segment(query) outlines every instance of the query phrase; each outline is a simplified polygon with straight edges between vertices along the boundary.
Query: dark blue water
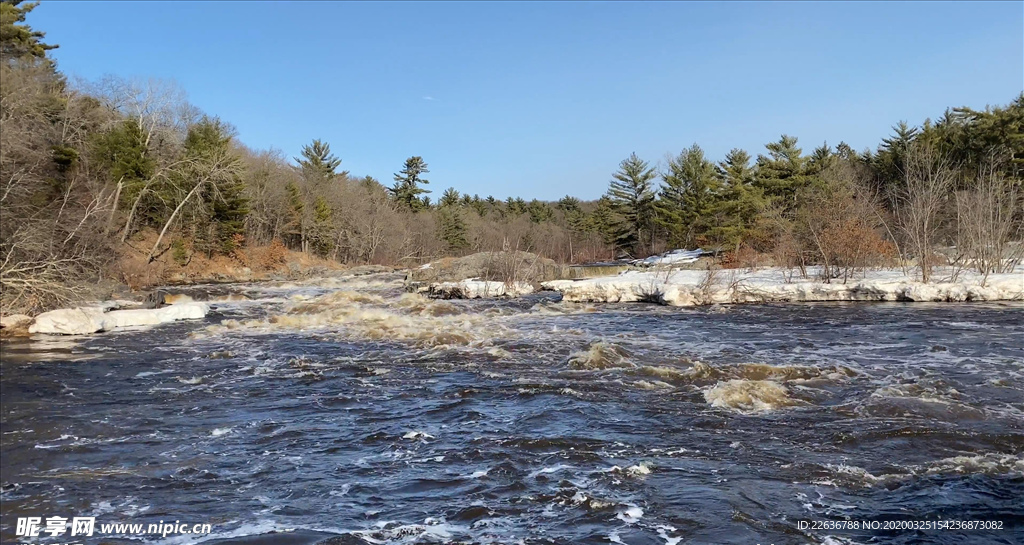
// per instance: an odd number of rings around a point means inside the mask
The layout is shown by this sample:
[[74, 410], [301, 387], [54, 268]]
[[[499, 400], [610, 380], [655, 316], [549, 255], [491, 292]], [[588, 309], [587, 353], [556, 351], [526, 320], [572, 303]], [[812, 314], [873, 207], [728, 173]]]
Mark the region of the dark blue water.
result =
[[[194, 542], [206, 539], [269, 543], [743, 543], [1024, 543], [1024, 306], [1018, 304], [870, 304], [754, 305], [686, 310], [643, 305], [571, 305], [544, 295], [513, 301], [429, 301], [402, 293], [392, 277], [373, 277], [318, 286], [236, 286], [255, 301], [216, 305], [206, 320], [76, 339], [22, 341], [2, 345], [2, 536], [13, 543], [17, 516], [96, 516], [98, 522], [186, 521], [213, 525], [211, 537], [96, 536], [83, 542]], [[843, 530], [810, 528], [810, 522], [999, 521], [1002, 530]], [[22, 542], [69, 542], [67, 536]]]

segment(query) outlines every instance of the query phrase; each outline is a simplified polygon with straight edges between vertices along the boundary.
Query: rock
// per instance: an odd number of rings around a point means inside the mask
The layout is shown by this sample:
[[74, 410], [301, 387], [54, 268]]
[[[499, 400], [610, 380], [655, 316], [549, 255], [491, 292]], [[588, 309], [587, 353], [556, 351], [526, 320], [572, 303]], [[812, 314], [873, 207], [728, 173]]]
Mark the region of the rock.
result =
[[519, 251], [515, 252], [482, 252], [458, 258], [444, 258], [424, 265], [409, 271], [406, 278], [407, 287], [422, 291], [433, 283], [458, 282], [468, 279], [478, 279], [503, 283], [512, 276], [516, 282], [529, 283], [559, 279], [568, 277], [568, 267], [562, 266], [547, 258], [543, 258], [528, 252]]
[[394, 272], [395, 268], [381, 265], [360, 265], [344, 271], [343, 276], [361, 276], [373, 274], [386, 273]]
[[182, 303], [189, 303], [194, 301], [192, 297], [188, 295], [184, 294], [180, 294], [163, 293], [163, 303], [168, 305], [172, 305]]
[[208, 300], [210, 302], [225, 302], [246, 301], [251, 300], [247, 296], [243, 294], [233, 293], [221, 295], [211, 295]]
[[28, 334], [28, 329], [33, 322], [33, 318], [27, 315], [21, 314], [14, 314], [0, 318], [0, 330], [4, 336], [23, 336]]
[[60, 309], [40, 314], [29, 328], [29, 333], [76, 335], [90, 334], [122, 327], [160, 324], [179, 320], [204, 318], [209, 308], [203, 303], [190, 302], [177, 304], [157, 309], [139, 309], [104, 312], [102, 308], [92, 307], [82, 307], [71, 309]]

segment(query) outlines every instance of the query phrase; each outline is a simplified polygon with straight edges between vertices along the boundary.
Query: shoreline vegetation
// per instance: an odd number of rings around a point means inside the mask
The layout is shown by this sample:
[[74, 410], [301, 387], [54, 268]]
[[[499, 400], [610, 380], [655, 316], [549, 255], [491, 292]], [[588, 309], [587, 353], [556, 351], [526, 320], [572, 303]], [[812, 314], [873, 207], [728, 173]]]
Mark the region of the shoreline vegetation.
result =
[[[59, 71], [43, 34], [25, 22], [35, 3], [3, 1], [0, 74], [0, 304], [5, 336], [47, 310], [97, 306], [86, 301], [139, 300], [151, 289], [174, 284], [295, 279], [361, 272], [409, 270], [408, 288], [441, 298], [514, 296], [546, 289], [560, 292], [566, 301], [641, 301], [680, 306], [768, 301], [910, 300], [945, 301], [1022, 300], [1024, 276], [1024, 92], [1002, 106], [952, 108], [916, 126], [900, 120], [875, 148], [857, 151], [844, 142], [820, 145], [806, 154], [794, 136], [783, 135], [755, 155], [737, 148], [715, 161], [696, 143], [655, 166], [634, 154], [621, 161], [602, 197], [590, 201], [567, 196], [555, 202], [462, 194], [454, 187], [432, 194], [427, 160], [415, 154], [398, 166], [391, 185], [345, 170], [328, 143], [315, 138], [292, 160], [279, 150], [254, 150], [242, 145], [230, 123], [198, 110], [172, 81], [109, 76], [97, 81], [78, 81]], [[713, 248], [716, 256], [688, 266], [635, 270], [622, 260], [641, 260], [675, 248]], [[102, 311], [80, 318], [96, 331], [180, 315], [152, 309]], [[619, 274], [572, 280], [569, 265], [616, 260]]]

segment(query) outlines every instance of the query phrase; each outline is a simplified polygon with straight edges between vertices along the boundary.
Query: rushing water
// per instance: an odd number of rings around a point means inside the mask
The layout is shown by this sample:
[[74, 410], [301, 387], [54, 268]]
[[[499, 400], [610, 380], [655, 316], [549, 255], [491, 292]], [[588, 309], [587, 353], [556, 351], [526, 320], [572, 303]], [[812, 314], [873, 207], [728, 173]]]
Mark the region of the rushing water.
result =
[[[395, 276], [371, 276], [297, 285], [237, 285], [252, 300], [217, 304], [206, 320], [76, 339], [54, 338], [4, 344], [2, 370], [2, 537], [13, 542], [16, 516], [95, 515], [98, 523], [177, 521], [213, 524], [211, 539], [266, 543], [604, 543], [655, 544], [718, 543], [1020, 543], [1024, 541], [1024, 311], [1020, 304], [864, 304], [762, 305], [680, 309], [643, 305], [574, 305], [545, 294], [513, 301], [431, 301], [402, 292]], [[801, 521], [1001, 520], [1003, 530], [803, 530]], [[67, 536], [26, 542], [68, 542]], [[166, 543], [196, 541], [180, 535]]]

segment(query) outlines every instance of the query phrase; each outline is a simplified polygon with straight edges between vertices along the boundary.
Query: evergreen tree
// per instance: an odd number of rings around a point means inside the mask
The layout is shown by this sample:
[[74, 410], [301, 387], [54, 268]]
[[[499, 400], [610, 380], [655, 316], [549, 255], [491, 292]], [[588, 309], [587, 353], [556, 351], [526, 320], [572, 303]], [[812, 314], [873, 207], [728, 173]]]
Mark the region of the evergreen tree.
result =
[[556, 207], [563, 212], [564, 216], [565, 224], [568, 230], [568, 236], [570, 248], [570, 261], [574, 259], [572, 247], [573, 236], [587, 232], [588, 228], [587, 214], [584, 213], [580, 205], [579, 199], [567, 195], [558, 201]]
[[785, 210], [790, 210], [796, 206], [796, 195], [799, 190], [809, 185], [810, 179], [806, 173], [807, 159], [802, 154], [802, 150], [797, 147], [797, 138], [786, 135], [782, 135], [779, 141], [767, 144], [768, 155], [759, 155], [757, 162], [757, 177], [754, 182], [764, 193], [771, 203], [780, 207]]
[[522, 198], [518, 198], [508, 197], [505, 204], [507, 217], [517, 217], [525, 213], [527, 208], [526, 203]]
[[709, 238], [728, 247], [738, 247], [742, 241], [751, 237], [759, 214], [767, 207], [767, 202], [759, 187], [754, 186], [755, 171], [750, 165], [750, 155], [742, 149], [732, 149], [717, 167], [719, 177], [722, 183], [721, 195], [715, 212], [716, 223], [709, 231]]
[[205, 233], [210, 233], [206, 240], [208, 252], [219, 251], [226, 254], [232, 252], [237, 246], [245, 232], [245, 217], [249, 213], [248, 202], [244, 194], [245, 188], [241, 175], [241, 161], [231, 148], [232, 137], [229, 128], [217, 118], [204, 117], [190, 128], [184, 143], [185, 156], [193, 166], [182, 185], [188, 186], [195, 177], [203, 175], [202, 170], [216, 168], [210, 173], [214, 175], [209, 190], [204, 193], [207, 216], [198, 220], [206, 225]]
[[445, 190], [441, 197], [439, 201], [439, 207], [455, 206], [460, 204], [460, 196], [459, 192], [452, 187]]
[[823, 145], [815, 149], [808, 158], [807, 163], [807, 174], [813, 176], [819, 176], [825, 171], [834, 166], [837, 158], [831, 149], [825, 142]]
[[309, 237], [312, 250], [318, 255], [322, 257], [326, 257], [333, 251], [335, 246], [333, 238], [331, 234], [333, 230], [332, 225], [333, 212], [330, 206], [322, 196], [317, 196], [314, 202], [313, 219], [313, 226]]
[[531, 222], [539, 224], [544, 222], [551, 221], [554, 217], [554, 213], [548, 205], [536, 199], [532, 199], [525, 208], [530, 218]]
[[302, 251], [306, 251], [305, 208], [305, 203], [300, 189], [294, 180], [289, 180], [285, 187], [288, 199], [289, 207], [287, 214], [288, 221], [284, 227], [288, 237], [298, 242]]
[[386, 191], [386, 188], [377, 180], [371, 176], [364, 176], [362, 183], [363, 187], [368, 191], [372, 193], [379, 191]]
[[619, 224], [615, 209], [615, 205], [609, 196], [606, 195], [599, 198], [593, 212], [587, 217], [586, 226], [587, 231], [599, 234], [605, 244], [616, 244], [619, 232]]
[[656, 177], [656, 171], [634, 153], [619, 163], [619, 170], [614, 174], [607, 195], [619, 217], [616, 227], [616, 246], [635, 255], [650, 251], [654, 210], [654, 194], [653, 181]]
[[46, 44], [42, 41], [45, 36], [45, 32], [35, 31], [28, 25], [24, 24], [27, 14], [38, 6], [38, 2], [25, 2], [21, 0], [3, 0], [0, 4], [0, 57], [3, 62], [11, 62], [15, 60], [28, 58], [39, 59], [52, 66], [52, 62], [47, 57], [47, 52], [58, 47], [57, 45]]
[[[124, 188], [119, 200], [119, 207], [126, 210], [131, 208], [147, 183], [156, 171], [156, 162], [149, 156], [144, 136], [137, 123], [131, 120], [126, 120], [116, 125], [106, 132], [98, 134], [93, 140], [92, 153], [96, 163], [107, 171], [111, 180], [121, 182]], [[161, 199], [167, 199], [168, 195], [158, 195], [153, 193], [137, 207], [136, 216], [144, 223], [157, 223], [159, 212], [162, 208]]]
[[413, 156], [406, 160], [402, 170], [394, 175], [395, 185], [389, 190], [396, 200], [410, 210], [416, 211], [431, 207], [429, 197], [420, 198], [421, 194], [431, 192], [418, 186], [422, 184], [429, 184], [428, 180], [422, 178], [422, 175], [429, 172], [427, 165], [420, 156]]
[[909, 126], [906, 121], [901, 121], [892, 128], [894, 135], [883, 139], [875, 154], [868, 153], [864, 159], [872, 168], [874, 174], [873, 179], [874, 189], [883, 194], [893, 195], [904, 184], [905, 160], [910, 146], [920, 132], [918, 128]]
[[571, 212], [580, 210], [580, 202], [577, 198], [567, 195], [560, 199], [556, 205], [559, 210], [561, 210], [567, 214]]
[[663, 176], [663, 187], [655, 204], [658, 223], [667, 230], [669, 245], [691, 247], [696, 245], [712, 222], [712, 217], [716, 210], [720, 182], [714, 164], [706, 158], [703, 150], [695, 144], [669, 161], [668, 170]]
[[302, 171], [304, 178], [315, 187], [332, 180], [339, 175], [336, 170], [342, 161], [331, 153], [330, 146], [318, 139], [314, 139], [310, 145], [303, 146], [300, 157], [295, 158]]
[[480, 217], [485, 217], [490, 209], [488, 202], [480, 198], [479, 195], [474, 195], [471, 200], [470, 206], [473, 208]]
[[[468, 247], [468, 226], [464, 218], [462, 209], [459, 205], [457, 198], [445, 200], [442, 196], [437, 215], [439, 237], [446, 245], [446, 251], [456, 253]], [[449, 190], [456, 193], [454, 189]]]
[[953, 108], [946, 111], [943, 117], [931, 127], [925, 127], [918, 136], [918, 140], [926, 141], [954, 164], [960, 165], [969, 179], [973, 179], [976, 171], [994, 155], [1006, 157], [1002, 172], [1012, 178], [1020, 178], [1024, 170], [1024, 91], [1007, 107], [987, 107], [983, 110], [976, 110], [966, 107]]

